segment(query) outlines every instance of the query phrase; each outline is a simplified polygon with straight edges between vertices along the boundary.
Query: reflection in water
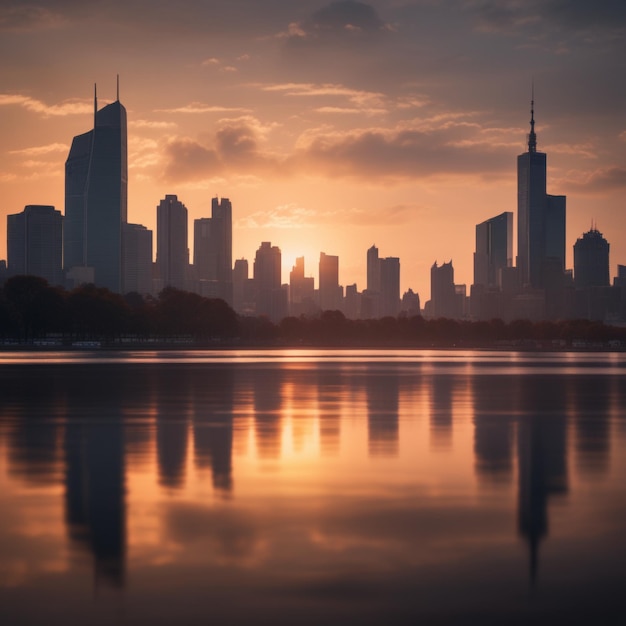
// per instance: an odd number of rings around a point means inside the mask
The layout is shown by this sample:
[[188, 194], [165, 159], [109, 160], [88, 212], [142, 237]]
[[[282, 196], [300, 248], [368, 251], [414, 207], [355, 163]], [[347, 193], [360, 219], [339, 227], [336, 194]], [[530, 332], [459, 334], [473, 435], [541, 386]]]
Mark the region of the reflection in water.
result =
[[564, 494], [567, 490], [567, 465], [566, 418], [563, 413], [566, 402], [567, 383], [561, 378], [533, 377], [519, 378], [519, 382], [517, 404], [522, 413], [518, 427], [519, 501], [519, 532], [528, 540], [530, 553], [530, 576], [534, 583], [537, 574], [539, 542], [548, 534], [548, 518], [547, 509], [548, 497], [555, 494]]
[[229, 369], [225, 370], [213, 370], [208, 375], [200, 370], [196, 371], [192, 383], [192, 403], [195, 464], [200, 468], [211, 468], [212, 482], [215, 489], [226, 494], [232, 489], [232, 454], [233, 432], [234, 393], [233, 372]]
[[446, 449], [450, 447], [452, 440], [453, 408], [458, 382], [456, 376], [452, 375], [446, 375], [442, 376], [435, 376], [430, 379], [431, 385], [430, 417], [431, 427], [431, 444], [434, 449]]
[[472, 379], [472, 393], [474, 417], [474, 449], [476, 470], [480, 480], [504, 480], [508, 481], [511, 477], [513, 468], [513, 430], [514, 400], [512, 396], [511, 382], [509, 378], [497, 377], [477, 376]]
[[298, 389], [298, 396], [306, 400], [306, 389], [317, 390], [317, 410], [319, 422], [319, 436], [321, 455], [329, 457], [335, 456], [339, 453], [341, 429], [340, 417], [341, 409], [345, 399], [346, 390], [349, 386], [342, 371], [335, 372], [320, 368], [316, 375], [316, 381], [302, 381]]
[[377, 456], [395, 456], [398, 451], [398, 426], [400, 380], [396, 372], [388, 375], [373, 370], [367, 377], [366, 383], [368, 422], [368, 442], [370, 455]]
[[[23, 490], [63, 490], [65, 532], [71, 546], [91, 554], [96, 582], [124, 588], [130, 599], [139, 587], [149, 603], [171, 588], [208, 613], [224, 617], [237, 605], [238, 616], [249, 621], [264, 609], [282, 624], [296, 607], [309, 609], [305, 616], [312, 624], [324, 614], [358, 616], [362, 623], [378, 623], [392, 605], [410, 623], [417, 614], [429, 622], [454, 623], [459, 616], [471, 615], [478, 622], [504, 623], [515, 613], [523, 624], [539, 615], [520, 601], [519, 578], [528, 580], [527, 564], [514, 550], [520, 541], [509, 521], [517, 515], [518, 532], [528, 546], [531, 579], [545, 606], [561, 606], [562, 598], [552, 596], [577, 545], [594, 540], [593, 528], [602, 514], [605, 534], [613, 532], [609, 550], [626, 550], [623, 532], [626, 454], [611, 454], [612, 447], [624, 449], [626, 388], [621, 374], [564, 373], [557, 367], [540, 364], [542, 370], [440, 367], [417, 359], [415, 363], [347, 363], [231, 364], [117, 364], [5, 366], [0, 379], [2, 410], [0, 417], [0, 470], [0, 505], [6, 497], [19, 520]], [[578, 496], [561, 501], [575, 512], [571, 545], [549, 523], [551, 501], [564, 493]], [[582, 560], [593, 570], [594, 549], [576, 554], [584, 581], [577, 594], [595, 585]], [[21, 532], [20, 524], [0, 524], [0, 548]], [[163, 604], [153, 623], [171, 623], [177, 617]], [[152, 516], [135, 527], [149, 530], [146, 536], [128, 531], [140, 515]], [[476, 493], [505, 495], [477, 506]], [[584, 480], [595, 480], [593, 494], [577, 488]], [[539, 577], [539, 547], [550, 536], [550, 551], [543, 550]], [[271, 462], [272, 472], [259, 471], [258, 459]], [[36, 532], [24, 530], [31, 542], [42, 541]], [[460, 612], [453, 612], [448, 597], [455, 597]], [[51, 567], [42, 560], [40, 576]], [[70, 561], [68, 572], [81, 565]], [[207, 501], [207, 483], [214, 498]]]
[[254, 408], [256, 443], [258, 456], [262, 459], [278, 459], [280, 455], [282, 430], [281, 422], [284, 397], [284, 387], [285, 373], [267, 368], [263, 368], [255, 371], [252, 382], [254, 398]]

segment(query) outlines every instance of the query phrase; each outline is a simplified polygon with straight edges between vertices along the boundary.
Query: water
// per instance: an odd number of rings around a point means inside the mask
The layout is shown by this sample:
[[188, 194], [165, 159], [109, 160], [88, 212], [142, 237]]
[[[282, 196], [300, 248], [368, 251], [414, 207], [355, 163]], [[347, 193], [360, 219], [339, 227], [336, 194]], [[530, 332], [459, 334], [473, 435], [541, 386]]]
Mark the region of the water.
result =
[[70, 353], [0, 353], [0, 624], [394, 624], [626, 624], [622, 598], [626, 550], [626, 354], [513, 353], [400, 351], [78, 352]]

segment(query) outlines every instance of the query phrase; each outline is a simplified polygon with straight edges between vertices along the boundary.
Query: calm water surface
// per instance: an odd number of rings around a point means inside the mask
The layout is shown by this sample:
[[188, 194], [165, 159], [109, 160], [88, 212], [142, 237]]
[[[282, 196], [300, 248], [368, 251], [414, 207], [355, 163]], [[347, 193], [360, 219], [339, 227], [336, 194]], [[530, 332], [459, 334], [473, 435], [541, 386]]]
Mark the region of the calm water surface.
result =
[[626, 624], [623, 596], [626, 568], [626, 354], [346, 351], [182, 352], [0, 353], [0, 624], [411, 624]]

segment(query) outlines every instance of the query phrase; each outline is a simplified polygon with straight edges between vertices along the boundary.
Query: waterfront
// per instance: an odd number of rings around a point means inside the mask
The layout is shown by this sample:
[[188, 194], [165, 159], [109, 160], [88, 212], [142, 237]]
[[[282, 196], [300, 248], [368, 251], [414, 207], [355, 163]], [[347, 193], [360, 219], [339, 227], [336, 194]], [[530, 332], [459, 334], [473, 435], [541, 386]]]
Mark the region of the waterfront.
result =
[[319, 351], [127, 352], [0, 353], [0, 510], [0, 620], [12, 624], [65, 623], [260, 623], [435, 623], [621, 623], [622, 568], [626, 551], [626, 356], [622, 353], [539, 353], [399, 351]]

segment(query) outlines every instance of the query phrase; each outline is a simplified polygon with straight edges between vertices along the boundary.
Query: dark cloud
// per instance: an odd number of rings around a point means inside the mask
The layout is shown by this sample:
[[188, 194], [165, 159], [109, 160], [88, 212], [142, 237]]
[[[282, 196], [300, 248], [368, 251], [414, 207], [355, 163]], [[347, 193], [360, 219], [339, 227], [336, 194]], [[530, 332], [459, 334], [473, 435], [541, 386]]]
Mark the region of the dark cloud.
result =
[[600, 2], [591, 2], [587, 0], [526, 0], [522, 2], [515, 0], [462, 0], [463, 7], [474, 16], [479, 26], [486, 30], [495, 31], [513, 31], [526, 28], [540, 36], [546, 27], [563, 32], [587, 33], [592, 30], [600, 29], [604, 31], [623, 32], [626, 28], [626, 4], [621, 0], [604, 0]]
[[170, 141], [165, 148], [166, 165], [163, 174], [164, 179], [171, 182], [183, 182], [207, 179], [220, 173], [222, 169], [222, 165], [215, 151], [202, 145], [196, 141], [188, 138], [178, 138]]
[[618, 166], [614, 166], [596, 170], [588, 176], [567, 181], [568, 188], [575, 188], [577, 192], [600, 193], [610, 192], [618, 190], [626, 190], [626, 168]]
[[261, 151], [259, 123], [251, 117], [230, 120], [222, 120], [213, 140], [206, 144], [188, 137], [173, 138], [165, 145], [165, 166], [163, 172], [163, 179], [173, 182], [188, 182], [205, 180], [224, 173], [251, 174], [267, 172], [278, 169], [281, 165], [279, 158]]
[[0, 32], [20, 32], [53, 28], [61, 25], [64, 21], [63, 17], [45, 5], [44, 6], [17, 4], [12, 5], [0, 6]]
[[389, 27], [379, 16], [375, 9], [370, 5], [352, 0], [343, 0], [341, 1], [333, 2], [315, 12], [309, 17], [301, 22], [291, 23], [288, 34], [288, 45], [308, 45], [318, 43], [328, 44], [349, 42], [370, 41], [388, 31]]
[[465, 174], [479, 175], [511, 170], [511, 149], [500, 145], [465, 143], [453, 140], [455, 134], [444, 131], [433, 133], [409, 129], [396, 131], [368, 130], [346, 134], [329, 135], [316, 137], [298, 154], [303, 169], [312, 169], [329, 176], [375, 179], [399, 179]]

